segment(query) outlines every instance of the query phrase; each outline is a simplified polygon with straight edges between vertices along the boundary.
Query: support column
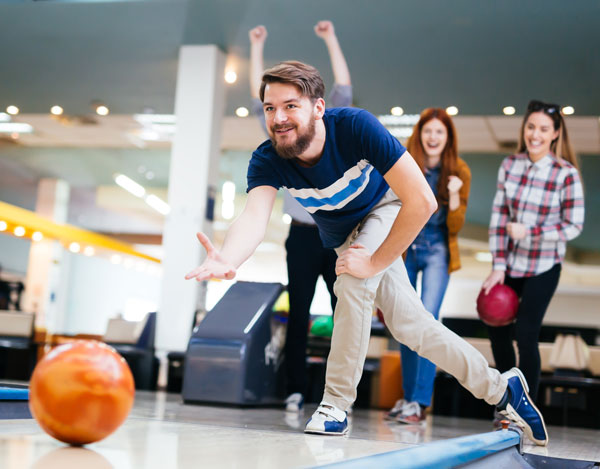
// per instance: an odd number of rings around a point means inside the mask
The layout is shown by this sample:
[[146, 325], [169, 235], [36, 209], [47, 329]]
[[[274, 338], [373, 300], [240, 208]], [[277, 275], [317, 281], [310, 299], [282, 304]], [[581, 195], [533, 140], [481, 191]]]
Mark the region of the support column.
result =
[[218, 179], [218, 162], [220, 155], [221, 127], [224, 111], [224, 75], [225, 55], [214, 45], [184, 46], [180, 49], [175, 107], [177, 129], [172, 147], [169, 182], [168, 199], [171, 210], [165, 221], [163, 237], [164, 259], [156, 343], [157, 348], [162, 351], [185, 351], [190, 335], [195, 310], [204, 308], [205, 286], [195, 281], [185, 281], [184, 275], [198, 265], [203, 259], [206, 253], [195, 237], [196, 231], [202, 231], [212, 238], [212, 220], [207, 219], [207, 205], [210, 213], [213, 207], [207, 195], [211, 192], [214, 201], [215, 185]]
[[[62, 245], [57, 240], [44, 239], [37, 242], [32, 241], [29, 255], [24, 302], [24, 310], [36, 312], [36, 327], [46, 329], [48, 333], [62, 332], [66, 306], [66, 287], [68, 279], [68, 257], [65, 253]], [[66, 223], [69, 203], [70, 187], [66, 181], [54, 179], [41, 179], [38, 185], [36, 208], [36, 213], [58, 223]]]

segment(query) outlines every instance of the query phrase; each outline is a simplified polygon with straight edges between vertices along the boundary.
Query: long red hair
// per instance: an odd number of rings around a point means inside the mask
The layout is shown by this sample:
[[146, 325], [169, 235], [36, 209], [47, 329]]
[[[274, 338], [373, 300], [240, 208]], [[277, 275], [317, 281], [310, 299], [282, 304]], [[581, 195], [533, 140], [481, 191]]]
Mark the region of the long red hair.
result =
[[457, 137], [455, 128], [451, 118], [444, 109], [438, 108], [427, 108], [421, 113], [420, 118], [414, 128], [411, 136], [407, 142], [407, 149], [414, 158], [424, 174], [426, 169], [426, 154], [421, 139], [422, 130], [425, 124], [433, 119], [437, 119], [441, 121], [446, 128], [448, 137], [446, 144], [441, 154], [441, 167], [440, 174], [437, 186], [437, 200], [447, 206], [449, 197], [447, 185], [449, 175], [457, 175], [456, 171], [458, 154], [457, 147]]

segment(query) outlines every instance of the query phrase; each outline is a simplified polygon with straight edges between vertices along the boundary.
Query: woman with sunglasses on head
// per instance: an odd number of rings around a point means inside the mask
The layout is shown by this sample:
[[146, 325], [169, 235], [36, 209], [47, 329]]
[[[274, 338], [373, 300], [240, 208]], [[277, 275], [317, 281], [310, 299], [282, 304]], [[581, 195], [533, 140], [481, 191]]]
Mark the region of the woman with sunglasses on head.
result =
[[494, 199], [489, 230], [489, 242], [493, 260], [493, 270], [482, 285], [486, 293], [496, 284], [503, 283], [514, 289], [521, 300], [515, 322], [506, 326], [488, 328], [496, 367], [502, 372], [516, 366], [513, 339], [517, 341], [520, 368], [529, 384], [529, 394], [534, 401], [537, 397], [541, 367], [538, 343], [542, 320], [558, 284], [567, 242], [581, 234], [584, 220], [584, 203], [581, 179], [575, 154], [570, 146], [565, 122], [558, 106], [537, 101], [530, 101], [521, 128], [517, 154], [505, 158], [498, 172], [497, 191]]
[[[406, 252], [405, 264], [411, 284], [416, 288], [417, 276], [421, 271], [421, 298], [424, 306], [437, 320], [442, 301], [449, 281], [449, 274], [460, 268], [457, 234], [464, 224], [471, 179], [470, 169], [464, 161], [458, 157], [456, 132], [450, 116], [443, 109], [429, 108], [423, 111], [407, 144], [408, 151], [418, 163], [438, 201], [439, 208], [432, 216]], [[402, 344], [401, 352], [404, 398], [398, 401], [394, 407], [387, 413], [387, 419], [394, 419], [401, 423], [417, 424], [425, 420], [425, 409], [430, 406], [436, 370], [435, 365]]]

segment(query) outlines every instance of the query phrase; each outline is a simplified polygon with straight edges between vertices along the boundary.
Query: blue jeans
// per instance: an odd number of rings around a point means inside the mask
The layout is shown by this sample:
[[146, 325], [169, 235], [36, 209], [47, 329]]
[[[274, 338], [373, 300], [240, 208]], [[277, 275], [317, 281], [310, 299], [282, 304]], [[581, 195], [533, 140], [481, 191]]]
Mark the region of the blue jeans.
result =
[[[408, 248], [405, 264], [411, 284], [416, 289], [418, 271], [422, 271], [421, 290], [421, 299], [425, 308], [438, 320], [439, 312], [449, 280], [448, 265], [448, 251], [445, 236], [437, 235], [424, 237], [422, 232], [415, 242]], [[408, 401], [415, 401], [424, 406], [430, 406], [436, 371], [435, 365], [428, 360], [421, 357], [406, 346], [400, 344], [401, 353], [404, 399]]]

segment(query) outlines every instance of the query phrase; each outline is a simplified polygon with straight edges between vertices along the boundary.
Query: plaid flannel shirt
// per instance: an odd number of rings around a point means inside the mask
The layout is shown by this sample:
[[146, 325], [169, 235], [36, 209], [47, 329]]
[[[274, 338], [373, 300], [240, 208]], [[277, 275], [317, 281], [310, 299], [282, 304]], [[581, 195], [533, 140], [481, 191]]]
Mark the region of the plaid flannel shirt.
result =
[[[524, 277], [538, 275], [551, 269], [554, 265], [563, 261], [566, 249], [566, 242], [578, 236], [582, 230], [584, 219], [584, 202], [582, 186], [578, 170], [566, 161], [559, 163], [553, 155], [548, 155], [533, 164], [526, 154], [517, 154], [505, 158], [498, 172], [497, 190], [493, 203], [489, 232], [489, 244], [493, 259], [493, 269], [506, 271], [507, 275], [514, 277]], [[519, 241], [510, 238], [507, 232], [508, 222], [517, 222], [525, 225], [527, 229], [527, 236]]]

